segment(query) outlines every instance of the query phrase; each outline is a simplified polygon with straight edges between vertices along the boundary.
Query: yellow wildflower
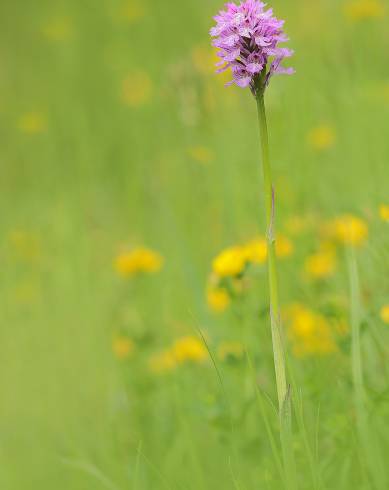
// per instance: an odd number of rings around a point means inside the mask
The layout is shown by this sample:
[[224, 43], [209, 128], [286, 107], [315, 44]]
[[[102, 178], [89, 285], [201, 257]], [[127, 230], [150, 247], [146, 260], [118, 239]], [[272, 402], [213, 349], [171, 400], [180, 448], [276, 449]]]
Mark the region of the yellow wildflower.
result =
[[209, 149], [203, 146], [194, 146], [196, 147], [191, 147], [188, 149], [188, 153], [190, 157], [194, 160], [199, 163], [205, 164], [209, 163], [213, 160], [214, 156], [212, 151]]
[[52, 19], [43, 27], [42, 32], [45, 37], [49, 40], [55, 42], [59, 42], [68, 40], [71, 36], [73, 30], [71, 21], [67, 16], [62, 18]]
[[379, 213], [381, 220], [386, 221], [384, 222], [389, 222], [389, 205], [386, 205], [382, 204], [379, 209]]
[[131, 107], [138, 107], [147, 103], [151, 98], [153, 90], [153, 85], [151, 80], [148, 74], [142, 71], [137, 71], [132, 73], [123, 81], [122, 86], [122, 99], [125, 104]]
[[176, 340], [170, 348], [161, 352], [152, 355], [149, 360], [149, 366], [152, 372], [159, 374], [161, 374], [172, 370], [182, 363], [189, 362], [202, 363], [208, 358], [208, 352], [202, 341], [195, 337], [191, 336], [187, 336]]
[[308, 257], [305, 262], [305, 271], [308, 276], [314, 279], [323, 279], [332, 275], [336, 268], [336, 257], [334, 251], [330, 250], [322, 250]]
[[228, 307], [231, 301], [229, 296], [226, 290], [221, 288], [216, 288], [210, 287], [207, 292], [207, 299], [208, 305], [210, 309], [216, 312], [221, 312], [225, 311]]
[[246, 257], [248, 261], [257, 264], [265, 264], [267, 257], [267, 243], [265, 239], [260, 237], [247, 243], [244, 248], [245, 248]]
[[311, 311], [306, 308], [302, 305], [298, 304], [294, 304], [289, 307], [287, 311], [287, 318], [291, 318], [292, 324], [290, 332], [298, 336], [305, 336], [312, 335], [315, 329], [315, 318]]
[[23, 115], [19, 118], [18, 125], [19, 130], [24, 133], [29, 134], [39, 134], [45, 132], [47, 129], [47, 122], [46, 118], [43, 114], [36, 112], [30, 112], [32, 113], [27, 113]]
[[361, 219], [355, 216], [351, 215], [344, 215], [337, 218], [333, 221], [333, 230], [335, 238], [342, 243], [350, 245], [358, 246], [363, 244], [368, 236], [368, 228], [366, 223]]
[[382, 18], [385, 14], [385, 8], [383, 3], [379, 0], [355, 0], [347, 3], [344, 8], [344, 13], [348, 19], [355, 22], [371, 18]]
[[176, 340], [173, 345], [172, 351], [177, 362], [182, 363], [186, 361], [202, 362], [208, 358], [208, 352], [202, 341], [195, 337], [191, 336], [187, 336]]
[[238, 275], [243, 272], [246, 264], [246, 252], [244, 247], [235, 246], [224, 250], [214, 259], [213, 264], [213, 271], [221, 278], [230, 276], [234, 276]]
[[276, 237], [276, 245], [275, 243], [276, 252], [277, 256], [281, 258], [286, 258], [292, 255], [294, 251], [294, 246], [290, 239], [284, 235], [280, 235]]
[[162, 374], [170, 371], [174, 369], [177, 365], [177, 361], [173, 352], [169, 350], [167, 350], [152, 355], [149, 360], [149, 366], [151, 371], [157, 374]]
[[117, 336], [113, 339], [112, 344], [112, 348], [114, 353], [118, 359], [123, 360], [129, 358], [132, 354], [134, 350], [135, 346], [134, 342], [129, 338], [121, 335], [122, 336]]
[[244, 354], [244, 347], [242, 343], [238, 341], [225, 341], [220, 343], [218, 347], [217, 353], [220, 360], [222, 361], [235, 360], [239, 360], [243, 358]]
[[151, 250], [144, 248], [140, 248], [129, 252], [118, 255], [115, 260], [115, 267], [119, 275], [126, 277], [139, 273], [145, 272], [150, 273], [158, 272], [162, 267], [163, 263], [163, 259], [161, 255]]
[[320, 151], [328, 149], [334, 146], [336, 139], [336, 134], [334, 128], [328, 125], [322, 125], [312, 129], [308, 134], [307, 139], [309, 145], [314, 149]]
[[389, 324], [389, 304], [384, 306], [381, 309], [380, 315], [383, 322]]
[[288, 336], [292, 344], [293, 351], [296, 356], [301, 357], [312, 355], [326, 355], [337, 351], [337, 346], [335, 342], [331, 324], [324, 316], [299, 304], [290, 306], [286, 316], [288, 323]]

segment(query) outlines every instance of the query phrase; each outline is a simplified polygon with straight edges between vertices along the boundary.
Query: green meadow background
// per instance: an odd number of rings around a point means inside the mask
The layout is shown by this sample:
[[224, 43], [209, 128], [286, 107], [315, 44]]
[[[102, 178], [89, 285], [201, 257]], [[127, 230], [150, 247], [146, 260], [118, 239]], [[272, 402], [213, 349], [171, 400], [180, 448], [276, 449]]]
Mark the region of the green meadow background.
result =
[[[283, 489], [277, 461], [279, 457], [266, 278], [263, 269], [255, 279], [254, 292], [243, 302], [219, 315], [209, 309], [205, 292], [213, 258], [224, 248], [265, 233], [256, 105], [248, 89], [224, 88], [225, 76], [215, 76], [208, 32], [221, 2], [214, 0], [117, 0], [1, 1], [0, 12], [0, 489], [9, 490]], [[389, 64], [389, 5], [365, 0], [365, 8], [339, 0], [273, 0], [276, 15], [286, 19], [296, 76], [273, 78], [266, 96], [277, 201], [277, 228], [293, 240], [293, 255], [280, 263], [282, 304], [298, 302], [314, 309], [339, 307], [346, 322], [349, 314], [349, 288], [346, 261], [341, 250], [335, 275], [318, 284], [303, 277], [304, 259], [316, 249], [319, 239], [312, 230], [292, 237], [287, 224], [296, 217], [313, 216], [316, 223], [350, 212], [368, 223], [369, 239], [357, 251], [361, 293], [363, 366], [367, 393], [368, 440], [360, 443], [356, 423], [348, 333], [334, 355], [290, 358], [295, 384], [294, 446], [301, 489], [384, 489], [389, 478], [376, 462], [389, 451], [389, 328], [380, 317], [380, 309], [389, 302], [389, 227], [379, 217], [378, 206], [389, 203]], [[182, 336], [198, 336], [201, 329], [212, 353], [222, 340], [242, 341], [250, 356], [230, 363], [219, 360], [186, 364], [165, 375], [150, 372], [148, 358]], [[165, 257], [162, 271], [137, 278], [120, 278], [113, 265], [118, 252], [147, 246]], [[118, 359], [111, 347], [115, 335], [129, 336], [136, 346], [130, 358]]]

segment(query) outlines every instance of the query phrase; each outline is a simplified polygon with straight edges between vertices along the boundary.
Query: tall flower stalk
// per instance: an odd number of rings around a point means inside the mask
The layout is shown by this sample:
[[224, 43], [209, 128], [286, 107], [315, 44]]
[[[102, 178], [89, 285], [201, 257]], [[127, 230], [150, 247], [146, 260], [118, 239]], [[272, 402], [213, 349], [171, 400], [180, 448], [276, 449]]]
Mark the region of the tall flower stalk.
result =
[[278, 281], [275, 246], [275, 192], [273, 187], [269, 154], [269, 147], [267, 123], [264, 99], [264, 90], [261, 86], [261, 78], [257, 82], [259, 86], [256, 92], [256, 96], [262, 155], [262, 163], [264, 183], [265, 203], [266, 215], [268, 255], [268, 276], [270, 296], [270, 312], [272, 336], [274, 358], [279, 408], [281, 412], [288, 397], [286, 377], [285, 358], [281, 328]]
[[265, 4], [257, 0], [244, 0], [239, 5], [227, 3], [224, 10], [215, 17], [216, 26], [212, 28], [210, 34], [214, 39], [213, 44], [218, 50], [217, 54], [221, 61], [217, 64], [219, 73], [231, 68], [232, 79], [227, 85], [234, 84], [242, 88], [249, 87], [256, 100], [257, 105], [262, 153], [267, 229], [268, 259], [268, 272], [270, 299], [270, 310], [271, 328], [279, 412], [281, 442], [285, 474], [284, 479], [286, 488], [292, 490], [297, 488], [292, 445], [291, 416], [291, 403], [289, 389], [286, 377], [286, 363], [281, 324], [275, 245], [275, 193], [272, 181], [269, 153], [268, 133], [264, 99], [265, 91], [273, 74], [292, 74], [294, 69], [281, 66], [282, 61], [294, 53], [289, 49], [278, 45], [289, 40], [282, 29], [284, 21], [276, 18], [271, 9], [265, 9]]
[[279, 297], [278, 278], [276, 254], [275, 223], [275, 190], [273, 184], [269, 153], [269, 141], [264, 96], [265, 88], [263, 75], [255, 79], [255, 95], [257, 104], [258, 118], [260, 134], [264, 188], [266, 219], [267, 233], [266, 231], [268, 254], [268, 276], [270, 300], [270, 315], [273, 353], [276, 381], [279, 412], [280, 433], [286, 481], [286, 488], [294, 489], [297, 487], [294, 463], [292, 440], [291, 413], [291, 400], [286, 375], [286, 359], [283, 338]]

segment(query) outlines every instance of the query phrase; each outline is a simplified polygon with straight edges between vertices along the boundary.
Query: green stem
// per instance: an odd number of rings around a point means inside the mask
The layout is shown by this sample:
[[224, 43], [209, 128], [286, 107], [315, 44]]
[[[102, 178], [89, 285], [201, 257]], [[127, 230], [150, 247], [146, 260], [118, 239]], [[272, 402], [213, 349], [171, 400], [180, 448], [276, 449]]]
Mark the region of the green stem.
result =
[[278, 288], [278, 283], [275, 242], [275, 194], [272, 180], [269, 153], [268, 133], [264, 97], [264, 89], [260, 87], [264, 80], [260, 80], [256, 94], [261, 143], [266, 215], [268, 255], [268, 276], [270, 296], [270, 311], [273, 352], [278, 400], [280, 429], [280, 434], [287, 488], [292, 489], [297, 488], [292, 442], [291, 417], [291, 403], [289, 389], [286, 378], [286, 368], [285, 355], [281, 325], [281, 317]]
[[268, 134], [263, 92], [257, 95], [258, 118], [259, 122], [261, 138], [262, 158], [265, 194], [268, 254], [268, 275], [270, 295], [270, 309], [273, 350], [279, 408], [281, 412], [287, 397], [287, 387], [286, 378], [285, 359], [281, 327], [276, 260], [274, 228], [274, 189], [272, 183], [271, 170], [269, 158], [269, 153]]

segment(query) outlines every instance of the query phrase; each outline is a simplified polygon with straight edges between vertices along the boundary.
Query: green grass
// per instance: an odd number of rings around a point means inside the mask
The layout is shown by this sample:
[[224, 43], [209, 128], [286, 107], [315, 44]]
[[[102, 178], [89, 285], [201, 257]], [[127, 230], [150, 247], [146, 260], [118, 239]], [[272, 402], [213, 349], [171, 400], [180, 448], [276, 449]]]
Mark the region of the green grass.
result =
[[[205, 292], [212, 259], [223, 248], [265, 232], [264, 207], [255, 102], [248, 90], [226, 89], [216, 76], [199, 72], [192, 64], [193, 48], [209, 46], [208, 29], [221, 2], [141, 0], [145, 15], [130, 24], [118, 16], [123, 4], [118, 1], [5, 2], [0, 4], [0, 359], [0, 488], [5, 490], [88, 489], [253, 490], [282, 488], [270, 327], [266, 312], [268, 297], [265, 269], [256, 274], [250, 294], [223, 314], [216, 315], [207, 308]], [[387, 51], [389, 47], [388, 16], [352, 23], [344, 16], [342, 1], [273, 1], [276, 14], [287, 20], [297, 75], [274, 79], [267, 95], [272, 163], [278, 197], [277, 228], [283, 232], [290, 217], [313, 214], [321, 221], [349, 211], [365, 219], [369, 226], [369, 240], [357, 253], [361, 306], [361, 355], [366, 396], [363, 437], [358, 436], [349, 335], [341, 342], [338, 353], [324, 357], [290, 358], [294, 406], [294, 445], [300, 489], [384, 489], [385, 472], [365, 454], [386, 454], [389, 447], [389, 399], [388, 382], [389, 330], [379, 318], [380, 307], [389, 301], [389, 227], [378, 219], [378, 205], [388, 201], [389, 115]], [[349, 283], [346, 257], [340, 253], [336, 275], [319, 287], [301, 277], [305, 257], [315, 249], [319, 238], [311, 232], [294, 239], [294, 256], [280, 263], [281, 303], [299, 302], [326, 313], [340, 303], [343, 317], [349, 316]], [[204, 333], [216, 364], [184, 365], [170, 374], [157, 376], [148, 370], [148, 357], [182, 335], [198, 335], [198, 328]], [[161, 273], [127, 281], [117, 276], [111, 264], [123, 245], [152, 247], [166, 257]], [[123, 80], [136, 71], [146, 72], [152, 83], [151, 96], [136, 108], [124, 104], [121, 95]], [[337, 134], [334, 146], [320, 153], [307, 145], [307, 132], [323, 123], [332, 126]], [[249, 354], [238, 363], [222, 363], [215, 354], [219, 340], [241, 340]], [[111, 347], [112, 335], [121, 330], [136, 340], [133, 358], [123, 362], [114, 358]], [[43, 132], [28, 134], [19, 129], [21, 116], [32, 112], [44, 115]], [[207, 147], [213, 156], [208, 164], [199, 163], [190, 155], [191, 147]]]

